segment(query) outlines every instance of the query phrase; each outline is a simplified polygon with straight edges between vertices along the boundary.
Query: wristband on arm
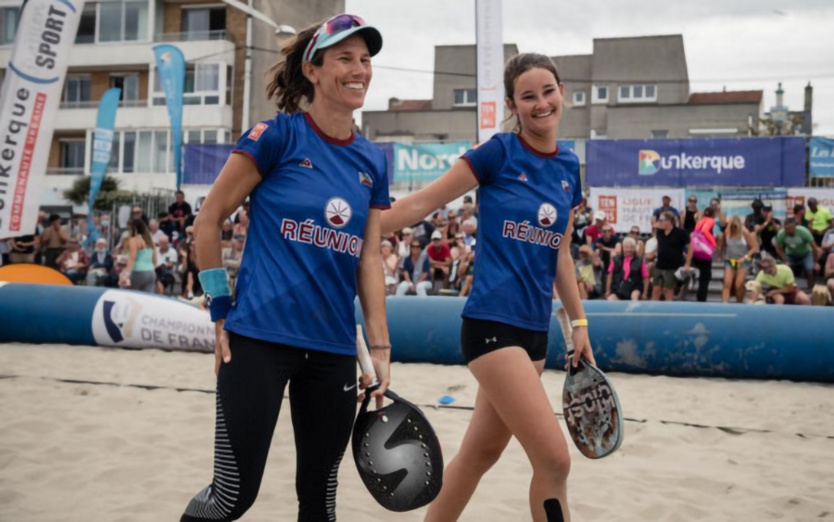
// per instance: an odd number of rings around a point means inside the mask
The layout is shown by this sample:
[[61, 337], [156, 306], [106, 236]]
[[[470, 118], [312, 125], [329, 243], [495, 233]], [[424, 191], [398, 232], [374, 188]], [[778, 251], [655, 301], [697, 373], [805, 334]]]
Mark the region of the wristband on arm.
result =
[[226, 318], [232, 305], [230, 289], [228, 283], [226, 270], [223, 268], [214, 268], [205, 270], [199, 272], [199, 279], [206, 296], [206, 302], [210, 312], [212, 323]]

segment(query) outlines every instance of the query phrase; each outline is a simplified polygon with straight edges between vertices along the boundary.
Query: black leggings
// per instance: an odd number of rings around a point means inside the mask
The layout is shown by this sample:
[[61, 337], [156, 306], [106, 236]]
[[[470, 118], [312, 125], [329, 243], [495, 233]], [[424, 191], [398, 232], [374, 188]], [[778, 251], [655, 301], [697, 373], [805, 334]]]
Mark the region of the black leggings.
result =
[[221, 364], [217, 382], [214, 475], [212, 483], [197, 494], [187, 506], [180, 522], [237, 520], [251, 507], [257, 496], [286, 386], [289, 381], [290, 406], [296, 446], [296, 488], [299, 504], [298, 521], [336, 521], [335, 510], [338, 468], [349, 440], [356, 411], [356, 363], [354, 357], [292, 347], [230, 334], [231, 362]]
[[693, 257], [692, 260], [692, 264], [694, 267], [699, 269], [699, 274], [697, 294], [697, 301], [702, 302], [706, 302], [708, 295], [709, 284], [712, 278], [712, 260], [703, 260]]

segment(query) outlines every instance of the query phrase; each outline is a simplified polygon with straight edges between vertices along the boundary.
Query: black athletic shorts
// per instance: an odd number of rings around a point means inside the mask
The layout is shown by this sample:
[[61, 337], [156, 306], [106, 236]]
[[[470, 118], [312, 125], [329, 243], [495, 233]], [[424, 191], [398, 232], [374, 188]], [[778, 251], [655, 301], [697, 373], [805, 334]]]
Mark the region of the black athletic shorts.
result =
[[526, 350], [532, 361], [539, 361], [545, 359], [547, 351], [548, 337], [547, 332], [529, 330], [494, 321], [468, 318], [464, 317], [461, 330], [461, 350], [467, 365], [478, 357], [496, 350], [507, 347], [518, 346]]

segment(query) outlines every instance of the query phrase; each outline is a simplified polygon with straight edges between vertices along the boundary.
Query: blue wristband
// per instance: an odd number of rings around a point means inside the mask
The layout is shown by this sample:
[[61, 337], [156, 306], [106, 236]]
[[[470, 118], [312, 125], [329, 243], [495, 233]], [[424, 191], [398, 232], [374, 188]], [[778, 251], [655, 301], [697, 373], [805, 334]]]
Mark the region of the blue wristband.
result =
[[199, 271], [199, 279], [204, 291], [211, 316], [211, 320], [214, 322], [221, 319], [225, 319], [232, 305], [230, 289], [228, 283], [226, 271], [223, 267]]

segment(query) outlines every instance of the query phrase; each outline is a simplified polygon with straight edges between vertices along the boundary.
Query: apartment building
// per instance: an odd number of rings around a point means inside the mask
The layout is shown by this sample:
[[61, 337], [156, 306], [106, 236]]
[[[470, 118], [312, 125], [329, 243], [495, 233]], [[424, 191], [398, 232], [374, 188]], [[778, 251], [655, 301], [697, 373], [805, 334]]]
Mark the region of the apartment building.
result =
[[[566, 88], [566, 102], [559, 137], [577, 141], [577, 152], [584, 151], [583, 140], [602, 138], [678, 138], [747, 136], [762, 116], [762, 91], [691, 93], [683, 39], [680, 35], [593, 39], [593, 54], [553, 57]], [[363, 112], [363, 129], [367, 137], [380, 141], [436, 141], [475, 140], [476, 103], [475, 46], [438, 46], [435, 50], [435, 74], [433, 98], [429, 100], [390, 100], [388, 111]], [[519, 52], [515, 45], [505, 45], [506, 58]]]
[[[43, 204], [61, 204], [61, 193], [81, 175], [89, 175], [92, 159], [92, 143], [99, 99], [109, 87], [121, 87], [122, 93], [116, 117], [114, 144], [108, 174], [120, 180], [124, 189], [145, 192], [174, 189], [176, 185], [170, 126], [164, 95], [157, 75], [152, 47], [160, 43], [172, 43], [181, 49], [187, 61], [183, 117], [183, 143], [221, 144], [234, 142], [242, 131], [247, 14], [220, 1], [204, 0], [102, 0], [86, 2], [76, 40], [71, 52], [61, 105], [55, 120], [55, 128], [44, 185]], [[252, 79], [249, 84], [251, 98], [249, 124], [274, 116], [276, 109], [264, 98], [265, 71], [278, 57], [278, 43], [272, 26], [253, 18]], [[286, 24], [300, 29], [344, 10], [344, 0], [311, 0], [301, 4], [287, 0], [250, 0], [249, 4], [279, 24]], [[4, 74], [10, 58], [22, 0], [0, 0], [0, 78]]]

